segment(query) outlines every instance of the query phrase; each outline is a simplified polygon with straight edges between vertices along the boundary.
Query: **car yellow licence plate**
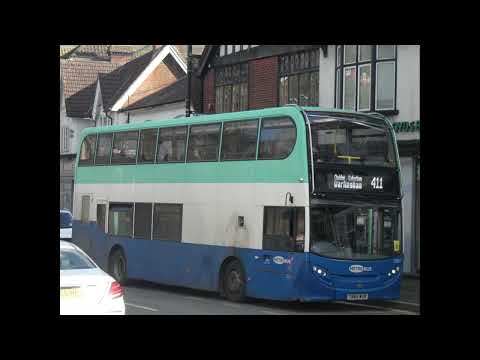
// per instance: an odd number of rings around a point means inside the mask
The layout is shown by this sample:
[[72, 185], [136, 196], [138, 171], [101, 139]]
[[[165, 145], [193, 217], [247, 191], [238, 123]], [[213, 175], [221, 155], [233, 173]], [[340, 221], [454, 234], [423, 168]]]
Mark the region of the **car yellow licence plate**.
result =
[[81, 292], [80, 288], [76, 287], [74, 288], [66, 288], [60, 289], [60, 298], [65, 300], [70, 299], [76, 299], [81, 297]]

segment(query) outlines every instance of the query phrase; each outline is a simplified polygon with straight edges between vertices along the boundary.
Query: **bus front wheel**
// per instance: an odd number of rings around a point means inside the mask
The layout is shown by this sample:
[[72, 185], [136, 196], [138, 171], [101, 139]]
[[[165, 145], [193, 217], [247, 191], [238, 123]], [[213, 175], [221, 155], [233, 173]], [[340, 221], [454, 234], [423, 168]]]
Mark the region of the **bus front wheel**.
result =
[[126, 257], [121, 249], [117, 249], [112, 253], [110, 260], [109, 272], [121, 285], [125, 285], [127, 282], [127, 270]]
[[242, 264], [238, 260], [234, 260], [228, 263], [223, 274], [223, 287], [224, 293], [229, 301], [240, 302], [245, 300], [245, 290], [246, 286], [245, 279], [245, 273]]

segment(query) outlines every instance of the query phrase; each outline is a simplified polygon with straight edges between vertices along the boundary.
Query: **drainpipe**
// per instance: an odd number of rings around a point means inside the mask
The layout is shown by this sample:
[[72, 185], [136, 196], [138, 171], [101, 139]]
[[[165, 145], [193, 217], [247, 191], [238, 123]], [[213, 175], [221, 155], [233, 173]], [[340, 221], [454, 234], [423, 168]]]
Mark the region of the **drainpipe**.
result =
[[192, 63], [192, 45], [188, 45], [187, 60], [187, 88], [186, 101], [185, 99], [186, 105], [186, 117], [190, 117], [191, 112], [190, 110], [191, 90], [191, 83]]

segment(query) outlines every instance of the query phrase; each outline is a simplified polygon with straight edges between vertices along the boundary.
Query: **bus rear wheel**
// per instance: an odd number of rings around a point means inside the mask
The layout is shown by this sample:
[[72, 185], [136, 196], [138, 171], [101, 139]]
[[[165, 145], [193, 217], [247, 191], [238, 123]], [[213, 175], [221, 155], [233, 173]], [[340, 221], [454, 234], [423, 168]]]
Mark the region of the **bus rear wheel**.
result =
[[245, 300], [245, 289], [246, 291], [245, 275], [242, 264], [238, 260], [234, 260], [228, 263], [223, 274], [223, 289], [224, 293], [228, 300], [236, 302], [240, 302]]
[[109, 272], [121, 285], [125, 285], [127, 282], [127, 269], [126, 258], [122, 250], [118, 249], [112, 253], [110, 260]]

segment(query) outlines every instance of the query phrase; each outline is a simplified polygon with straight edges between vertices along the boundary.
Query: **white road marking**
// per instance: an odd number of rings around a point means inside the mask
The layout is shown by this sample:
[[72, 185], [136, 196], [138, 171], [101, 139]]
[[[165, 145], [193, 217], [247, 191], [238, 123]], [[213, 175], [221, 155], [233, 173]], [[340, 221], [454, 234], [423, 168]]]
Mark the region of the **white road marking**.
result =
[[282, 313], [272, 312], [273, 311], [259, 310], [262, 312], [267, 314], [276, 315], [283, 315]]
[[206, 300], [201, 298], [189, 296], [181, 296], [186, 299], [191, 299], [199, 301], [206, 301]]
[[402, 313], [405, 314], [414, 315], [418, 315], [418, 313], [408, 311], [384, 307], [377, 306], [364, 304], [355, 303], [344, 301], [336, 301], [336, 303], [344, 304], [370, 308], [376, 309], [385, 310]]
[[223, 305], [234, 308], [241, 308], [243, 307], [239, 305], [226, 302], [224, 302]]
[[420, 307], [420, 304], [408, 302], [395, 300], [389, 300], [389, 302], [402, 304], [409, 305], [413, 306]]
[[156, 309], [147, 307], [134, 304], [129, 303], [125, 303], [125, 305], [138, 308], [149, 310], [155, 312], [159, 311]]

